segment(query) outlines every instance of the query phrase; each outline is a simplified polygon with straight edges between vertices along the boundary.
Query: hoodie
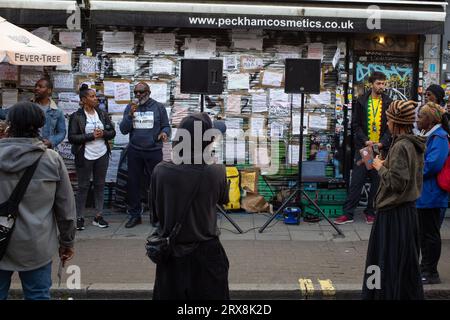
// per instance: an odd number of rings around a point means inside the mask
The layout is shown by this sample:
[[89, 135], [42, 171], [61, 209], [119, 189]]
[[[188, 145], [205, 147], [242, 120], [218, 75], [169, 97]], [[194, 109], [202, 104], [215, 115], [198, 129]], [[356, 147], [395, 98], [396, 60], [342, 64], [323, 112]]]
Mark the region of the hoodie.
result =
[[425, 138], [416, 136], [409, 134], [400, 135], [394, 139], [383, 166], [378, 172], [380, 179], [379, 189], [377, 191], [375, 203], [378, 210], [383, 209], [383, 210], [390, 209], [409, 202], [414, 202], [421, 194], [423, 179], [424, 156], [425, 148]]
[[26, 168], [28, 167], [44, 152], [23, 198], [19, 205], [19, 213], [5, 256], [0, 261], [0, 270], [21, 271], [30, 271], [41, 267], [51, 262], [52, 258], [58, 251], [59, 246], [72, 247], [74, 243], [76, 214], [74, 197], [68, 174], [62, 159], [57, 152], [46, 148], [42, 142], [33, 138], [6, 138], [0, 140], [0, 203], [7, 201]]
[[167, 112], [164, 105], [152, 99], [150, 99], [143, 104], [138, 106], [137, 110], [132, 117], [130, 114], [131, 105], [127, 105], [123, 115], [123, 118], [120, 124], [120, 130], [122, 134], [130, 134], [129, 141], [130, 146], [137, 150], [146, 151], [152, 151], [161, 150], [163, 145], [162, 141], [158, 140], [158, 136], [161, 132], [165, 132], [169, 138], [171, 133]]
[[448, 136], [446, 131], [439, 125], [437, 125], [434, 130], [430, 130], [427, 136], [426, 146], [426, 150], [424, 158], [423, 183], [422, 193], [416, 204], [417, 208], [447, 208], [448, 204], [448, 193], [440, 188], [437, 183], [437, 175], [442, 169], [449, 153]]

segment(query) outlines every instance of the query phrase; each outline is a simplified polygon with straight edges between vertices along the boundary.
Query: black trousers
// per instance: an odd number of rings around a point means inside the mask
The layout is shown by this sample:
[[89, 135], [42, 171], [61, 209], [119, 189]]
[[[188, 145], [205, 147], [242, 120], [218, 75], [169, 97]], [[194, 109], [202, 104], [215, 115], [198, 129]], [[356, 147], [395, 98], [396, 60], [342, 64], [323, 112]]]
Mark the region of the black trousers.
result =
[[361, 192], [363, 187], [366, 182], [367, 177], [369, 177], [371, 181], [371, 185], [370, 190], [368, 197], [368, 203], [367, 208], [363, 211], [369, 215], [375, 215], [374, 202], [375, 196], [378, 189], [379, 184], [379, 180], [378, 172], [374, 169], [368, 171], [364, 164], [358, 165], [357, 161], [361, 160], [361, 157], [355, 157], [355, 163], [351, 175], [351, 179], [350, 186], [346, 201], [343, 206], [344, 214], [353, 220], [354, 212], [359, 203], [361, 196]]
[[171, 257], [166, 263], [157, 265], [153, 296], [154, 300], [229, 300], [228, 274], [229, 264], [228, 259], [219, 239], [214, 239], [205, 242], [201, 242], [194, 251], [182, 257]]
[[426, 209], [417, 209], [418, 213], [419, 227], [420, 243], [422, 259], [421, 260], [421, 269], [422, 273], [434, 274], [438, 274], [437, 268], [438, 262], [440, 258], [441, 252], [440, 220], [440, 208], [428, 208]]

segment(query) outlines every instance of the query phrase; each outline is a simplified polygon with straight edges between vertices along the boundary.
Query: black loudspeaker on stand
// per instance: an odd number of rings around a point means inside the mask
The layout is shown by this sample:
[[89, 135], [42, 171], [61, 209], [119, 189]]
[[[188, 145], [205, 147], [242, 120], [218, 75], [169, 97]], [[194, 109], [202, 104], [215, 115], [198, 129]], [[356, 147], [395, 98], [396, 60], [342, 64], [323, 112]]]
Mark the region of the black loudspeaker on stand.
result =
[[[222, 79], [223, 75], [223, 60], [214, 59], [181, 59], [181, 68], [180, 93], [200, 94], [200, 109], [202, 113], [204, 110], [204, 94], [221, 94], [223, 91], [223, 83]], [[222, 206], [216, 205], [217, 208], [224, 216], [236, 229], [239, 233], [243, 233], [242, 229], [237, 224], [226, 212]]]
[[[301, 95], [300, 133], [299, 159], [298, 168], [298, 180], [290, 195], [281, 206], [265, 223], [259, 230], [258, 230], [261, 234], [270, 223], [287, 205], [297, 194], [305, 197], [334, 228], [341, 236], [343, 235], [342, 231], [327, 217], [323, 211], [308, 195], [303, 189], [302, 180], [303, 137], [303, 127], [304, 105], [304, 94], [320, 94], [321, 60], [311, 59], [286, 59], [285, 68], [285, 93], [295, 94], [300, 93]], [[291, 98], [291, 114], [292, 112], [292, 96]]]

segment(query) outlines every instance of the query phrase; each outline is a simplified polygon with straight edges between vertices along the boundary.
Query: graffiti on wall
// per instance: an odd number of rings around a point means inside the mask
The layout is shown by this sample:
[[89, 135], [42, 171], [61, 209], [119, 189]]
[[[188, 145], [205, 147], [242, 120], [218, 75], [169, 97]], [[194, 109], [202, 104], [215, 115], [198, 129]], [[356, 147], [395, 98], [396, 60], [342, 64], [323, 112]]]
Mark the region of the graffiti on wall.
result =
[[356, 86], [360, 94], [370, 89], [370, 84], [368, 80], [371, 73], [375, 71], [381, 72], [385, 74], [387, 78], [386, 94], [388, 94], [393, 100], [401, 99], [399, 100], [412, 99], [411, 94], [413, 83], [413, 65], [408, 63], [400, 63], [388, 62], [384, 63], [370, 62], [357, 62], [356, 69]]

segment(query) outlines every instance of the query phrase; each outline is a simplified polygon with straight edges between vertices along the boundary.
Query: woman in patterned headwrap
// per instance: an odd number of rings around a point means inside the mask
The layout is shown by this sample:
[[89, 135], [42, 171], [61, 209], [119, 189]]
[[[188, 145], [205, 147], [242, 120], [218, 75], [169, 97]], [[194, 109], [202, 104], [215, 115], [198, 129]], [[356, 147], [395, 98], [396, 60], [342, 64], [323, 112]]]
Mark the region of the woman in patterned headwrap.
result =
[[394, 138], [385, 161], [381, 161], [378, 157], [374, 159], [373, 166], [378, 172], [380, 179], [380, 185], [377, 192], [375, 203], [377, 211], [377, 216], [371, 232], [368, 248], [363, 287], [363, 299], [387, 300], [410, 299], [423, 299], [423, 292], [419, 264], [419, 235], [415, 200], [420, 196], [422, 187], [423, 175], [424, 138], [413, 135], [412, 130], [415, 119], [416, 101], [397, 101], [391, 102], [386, 112], [388, 128]]
[[420, 264], [423, 284], [433, 284], [440, 283], [439, 273], [437, 267], [441, 252], [440, 221], [440, 214], [443, 208], [447, 208], [448, 204], [448, 193], [440, 188], [437, 183], [437, 175], [442, 169], [449, 153], [448, 136], [450, 132], [448, 124], [448, 115], [443, 107], [433, 102], [429, 102], [420, 109], [417, 123], [418, 129], [421, 130], [421, 135], [427, 138], [424, 165], [423, 189], [421, 195], [416, 204], [418, 211], [421, 251], [422, 259]]

